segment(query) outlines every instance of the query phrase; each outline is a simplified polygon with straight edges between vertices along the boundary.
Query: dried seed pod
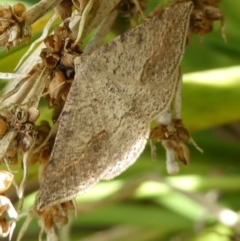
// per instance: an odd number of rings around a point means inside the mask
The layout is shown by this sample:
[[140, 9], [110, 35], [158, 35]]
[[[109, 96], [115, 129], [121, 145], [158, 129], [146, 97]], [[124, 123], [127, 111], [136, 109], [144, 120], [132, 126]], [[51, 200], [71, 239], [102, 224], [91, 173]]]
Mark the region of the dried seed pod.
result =
[[44, 39], [44, 42], [47, 48], [50, 53], [57, 53], [61, 52], [63, 45], [62, 46], [62, 41], [60, 37], [58, 35], [54, 34], [55, 35], [51, 35]]
[[16, 46], [23, 42], [24, 41], [28, 41], [31, 36], [31, 27], [24, 24], [22, 24], [26, 18], [26, 12], [27, 14], [26, 8], [22, 3], [18, 3], [13, 5], [13, 7], [6, 5], [4, 6], [0, 5], [0, 17], [1, 21], [0, 26], [0, 46], [7, 46], [5, 47], [9, 48], [12, 46]]
[[55, 8], [56, 13], [57, 13], [62, 20], [66, 20], [64, 19], [71, 17], [72, 9], [73, 4], [72, 1], [66, 0], [64, 0], [58, 4]]
[[[0, 195], [0, 237], [6, 237], [9, 235], [10, 235], [9, 240], [11, 239], [11, 234], [15, 226], [15, 222], [18, 216], [18, 214], [11, 202], [6, 196], [2, 195]], [[13, 175], [10, 173], [6, 171], [1, 171], [0, 174], [0, 178], [2, 182], [3, 186], [2, 185], [1, 190], [6, 191], [4, 190], [8, 189], [11, 184], [13, 180]], [[5, 218], [5, 213], [7, 213], [8, 217], [8, 219]]]
[[26, 14], [27, 10], [24, 4], [20, 3], [17, 3], [13, 5], [12, 10], [14, 16], [17, 21], [18, 22], [20, 23], [24, 21], [26, 17]]
[[35, 107], [30, 107], [28, 110], [28, 122], [30, 122], [34, 123], [38, 118], [40, 114], [39, 110]]
[[59, 103], [59, 99], [61, 99], [61, 95], [64, 90], [66, 80], [64, 74], [63, 75], [62, 71], [56, 71], [53, 78], [50, 82], [47, 89], [49, 93], [51, 100], [50, 106], [57, 105]]
[[10, 45], [16, 46], [20, 43], [21, 39], [20, 40], [21, 33], [21, 29], [19, 25], [16, 24], [12, 26], [8, 29], [8, 46], [12, 46]]
[[60, 39], [65, 41], [67, 39], [71, 37], [71, 31], [68, 27], [64, 26], [61, 26], [57, 27], [54, 31], [54, 35], [57, 35]]
[[[49, 68], [49, 69], [53, 69], [56, 68], [56, 67], [59, 62], [60, 58], [58, 54], [49, 54], [44, 58], [46, 59], [43, 59], [45, 66]], [[42, 55], [41, 56], [42, 58]]]
[[5, 217], [1, 217], [0, 215], [0, 237], [7, 237], [10, 231], [10, 224]]
[[167, 132], [167, 128], [166, 125], [159, 124], [152, 130], [151, 131], [149, 139], [161, 141], [162, 140], [165, 138], [165, 133]]
[[0, 141], [2, 139], [8, 130], [8, 125], [6, 121], [4, 120], [6, 119], [2, 119], [4, 118], [0, 116]]
[[69, 67], [73, 69], [74, 67], [74, 62], [75, 58], [79, 56], [79, 54], [71, 53], [63, 53], [62, 57], [61, 58], [60, 63], [64, 66]]
[[189, 165], [188, 164], [190, 160], [190, 154], [189, 150], [185, 144], [182, 142], [187, 141], [189, 141], [190, 137], [190, 136], [187, 130], [183, 124], [181, 119], [173, 119], [168, 125], [164, 125], [160, 123], [151, 131], [150, 135], [150, 139], [154, 139], [160, 141], [165, 149], [166, 149], [167, 155], [167, 168], [169, 173], [175, 173], [179, 169], [176, 165], [174, 158], [175, 157], [181, 162], [185, 165]]
[[[54, 143], [55, 134], [54, 134], [49, 138], [47, 142], [46, 143], [45, 141], [48, 136], [51, 129], [51, 127], [47, 121], [42, 121], [40, 125], [39, 126], [35, 126], [35, 130], [37, 133], [34, 143], [33, 151], [30, 153], [28, 162], [30, 166], [31, 165], [37, 162], [40, 162], [39, 172], [43, 169], [42, 166], [43, 163], [47, 163], [50, 157], [51, 153], [52, 147]], [[43, 142], [45, 142], [43, 146]]]
[[176, 129], [177, 135], [179, 139], [179, 140], [184, 141], [188, 141], [190, 137], [189, 133], [185, 126], [183, 124], [181, 119], [175, 119], [173, 120], [174, 126]]
[[162, 144], [165, 149], [170, 151], [173, 152], [175, 157], [181, 162], [185, 165], [188, 165], [190, 160], [190, 154], [189, 150], [186, 145], [185, 145], [181, 142], [174, 140], [164, 140], [163, 139]]
[[12, 110], [12, 111], [15, 115], [16, 122], [18, 122], [22, 124], [23, 123], [25, 123], [28, 119], [28, 115], [29, 117], [28, 111], [24, 109], [19, 106], [17, 106], [17, 107]]
[[10, 164], [17, 164], [18, 162], [17, 154], [18, 152], [17, 142], [16, 137], [9, 145], [9, 146], [4, 156], [5, 161], [6, 161]]
[[[6, 204], [4, 204], [0, 206], [0, 216], [2, 216], [5, 211], [6, 213], [7, 208], [8, 210], [8, 205]], [[0, 196], [1, 198], [1, 194]]]
[[9, 172], [4, 170], [0, 170], [0, 193], [2, 193], [6, 191], [11, 185], [13, 181], [14, 176], [13, 174]]
[[55, 205], [50, 207], [48, 207], [41, 211], [37, 210], [35, 210], [36, 214], [37, 214], [39, 219], [40, 219], [40, 224], [45, 231], [46, 232], [47, 232], [52, 229], [54, 225], [58, 228], [61, 229], [68, 223], [68, 217], [69, 213], [75, 210], [75, 208], [72, 200], [70, 200], [64, 203], [60, 203], [59, 205]]
[[34, 128], [34, 125], [31, 123], [25, 123], [21, 128], [19, 133], [16, 138], [17, 138], [18, 142], [18, 149], [23, 152], [25, 152], [29, 150], [32, 146], [33, 145], [37, 135], [37, 133]]

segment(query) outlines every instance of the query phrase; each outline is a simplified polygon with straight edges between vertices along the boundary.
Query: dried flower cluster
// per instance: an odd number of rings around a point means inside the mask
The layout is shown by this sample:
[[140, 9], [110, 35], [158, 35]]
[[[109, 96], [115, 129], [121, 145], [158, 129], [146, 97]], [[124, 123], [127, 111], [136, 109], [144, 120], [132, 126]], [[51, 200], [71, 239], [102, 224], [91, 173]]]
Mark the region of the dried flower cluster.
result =
[[[181, 162], [185, 165], [189, 165], [190, 156], [190, 152], [188, 148], [184, 143], [184, 142], [189, 141], [190, 137], [190, 136], [187, 130], [180, 119], [174, 119], [167, 125], [159, 123], [158, 124], [154, 129], [153, 128], [150, 135], [150, 139], [160, 141], [164, 147], [169, 153], [170, 158], [169, 162], [174, 164], [175, 157]], [[170, 171], [170, 173], [174, 173], [176, 171]], [[176, 172], [178, 171], [177, 169]]]
[[[209, 33], [212, 32], [214, 22], [220, 20], [221, 22], [221, 27], [220, 31], [222, 36], [225, 41], [226, 38], [224, 33], [225, 27], [225, 22], [224, 15], [222, 11], [219, 7], [220, 1], [222, 0], [179, 0], [173, 1], [175, 0], [171, 1], [170, 0], [169, 6], [177, 4], [183, 2], [187, 2], [192, 1], [194, 6], [194, 7], [191, 14], [190, 25], [189, 36], [190, 38], [192, 34], [198, 34], [201, 36]], [[150, 15], [150, 17], [156, 16], [158, 14], [164, 9], [162, 5], [159, 5]]]
[[61, 204], [49, 207], [48, 207], [42, 211], [40, 211], [36, 210], [36, 213], [39, 218], [39, 222], [41, 227], [43, 228], [46, 233], [52, 232], [53, 231], [55, 225], [58, 229], [62, 229], [68, 222], [68, 217], [70, 212], [74, 212], [75, 208], [73, 201], [67, 201], [69, 202], [61, 203]]
[[[0, 173], [0, 238], [7, 237], [9, 234], [10, 238], [15, 227], [15, 223], [17, 219], [18, 215], [18, 214], [11, 202], [4, 194], [5, 191], [10, 187], [12, 183], [14, 178], [13, 174], [3, 170], [1, 170]], [[6, 216], [7, 213], [8, 219]]]
[[26, 7], [21, 3], [17, 3], [12, 6], [12, 7], [8, 5], [0, 5], [0, 46], [7, 46], [5, 47], [9, 48], [12, 46], [16, 46], [25, 41], [28, 41], [30, 38], [30, 29], [26, 26], [24, 26], [24, 21], [26, 17]]
[[219, 6], [220, 0], [193, 0], [194, 4], [194, 8], [192, 14], [191, 13], [190, 30], [193, 33], [202, 35], [210, 33], [213, 29], [213, 25], [214, 21], [216, 21], [220, 20], [221, 22], [221, 33], [223, 38], [225, 39], [224, 31], [225, 25], [224, 15], [222, 11], [219, 8]]
[[55, 29], [54, 34], [48, 36], [44, 41], [46, 48], [42, 49], [40, 56], [41, 56], [43, 62], [45, 67], [50, 71], [50, 81], [48, 85], [46, 90], [49, 95], [47, 96], [48, 102], [50, 107], [54, 107], [54, 113], [53, 118], [55, 121], [58, 117], [64, 104], [69, 90], [75, 74], [74, 65], [74, 59], [81, 54], [79, 47], [74, 45], [74, 40], [71, 36], [71, 33], [68, 27], [59, 27]]
[[0, 131], [2, 139], [4, 134], [8, 131], [15, 131], [16, 134], [10, 144], [4, 156], [4, 160], [10, 163], [17, 163], [17, 156], [19, 153], [21, 154], [29, 150], [32, 146], [36, 138], [37, 133], [35, 130], [34, 122], [36, 121], [39, 115], [39, 110], [30, 107], [28, 110], [26, 107], [14, 105], [1, 110], [0, 115]]

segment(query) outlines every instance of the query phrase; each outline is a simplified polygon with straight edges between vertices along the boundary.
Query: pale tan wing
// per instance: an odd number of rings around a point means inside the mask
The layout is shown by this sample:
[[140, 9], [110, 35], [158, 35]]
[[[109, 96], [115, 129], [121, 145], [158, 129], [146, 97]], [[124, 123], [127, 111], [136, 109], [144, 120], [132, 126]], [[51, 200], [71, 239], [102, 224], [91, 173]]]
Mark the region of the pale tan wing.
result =
[[181, 61], [184, 52], [188, 30], [190, 14], [192, 9], [192, 2], [178, 3], [172, 7], [167, 9], [159, 15], [140, 26], [132, 30], [127, 32], [108, 44], [93, 53], [90, 60], [95, 68], [94, 72], [98, 71], [105, 74], [118, 87], [120, 92], [130, 98], [150, 120], [158, 116], [171, 100], [177, 83], [173, 76]]
[[[135, 108], [142, 118], [148, 123], [155, 118], [159, 116], [170, 104], [176, 89], [179, 78], [177, 72], [184, 52], [188, 30], [189, 19], [192, 7], [192, 3], [183, 3], [175, 6], [166, 10], [160, 15], [145, 24], [126, 33], [94, 53], [88, 60], [89, 64], [88, 68], [91, 72], [93, 78], [108, 79], [117, 90], [119, 96]], [[135, 159], [126, 158], [119, 161], [115, 159], [110, 163], [101, 178], [104, 179], [111, 179], [118, 175], [134, 163]], [[138, 125], [132, 123], [131, 131], [137, 131]], [[110, 150], [117, 149], [117, 145]], [[115, 134], [111, 138], [117, 138]], [[112, 139], [111, 144], [116, 141]], [[106, 109], [103, 113], [107, 113]]]
[[[106, 79], [92, 79], [88, 71], [87, 80], [84, 72], [85, 67], [77, 68], [76, 79], [73, 84], [60, 119], [60, 124], [55, 143], [50, 161], [44, 174], [44, 179], [38, 196], [37, 205], [39, 209], [43, 208], [47, 205], [53, 205], [71, 199], [77, 195], [85, 192], [100, 180], [102, 175], [110, 164], [111, 167], [113, 162], [119, 164], [119, 168], [125, 168], [121, 166], [121, 160], [128, 159], [132, 162], [136, 160], [145, 146], [147, 138], [149, 134], [149, 127], [144, 118], [118, 95], [117, 89]], [[133, 130], [131, 125], [137, 125], [139, 129]], [[84, 62], [80, 63], [84, 66]], [[97, 91], [92, 90], [97, 89]]]
[[[109, 179], [122, 172], [138, 158], [144, 148], [149, 132], [148, 125], [151, 119], [162, 112], [170, 101], [175, 84], [170, 82], [170, 87], [165, 83], [172, 75], [177, 67], [182, 56], [185, 39], [187, 24], [191, 7], [190, 3], [184, 3], [182, 8], [167, 9], [161, 16], [151, 20], [114, 41], [105, 47], [101, 48], [90, 57], [78, 58], [76, 62], [76, 77], [70, 91], [63, 111], [61, 116], [59, 129], [49, 164], [46, 170], [37, 201], [37, 207], [41, 208], [71, 199], [77, 195], [85, 192], [101, 179]], [[174, 24], [181, 29], [177, 29], [183, 39], [177, 36], [177, 40], [169, 39], [171, 51], [175, 52], [172, 61], [168, 60], [164, 51], [166, 51], [166, 38], [167, 28]], [[161, 97], [162, 89], [168, 94], [163, 102]], [[177, 44], [178, 52], [171, 48], [171, 44]], [[179, 11], [180, 18], [176, 15], [175, 11]], [[165, 56], [161, 61], [159, 54]], [[175, 15], [177, 20], [172, 21]], [[168, 69], [158, 70], [163, 67]], [[162, 35], [165, 40], [161, 41]], [[160, 75], [159, 79], [155, 73]], [[150, 105], [144, 102], [151, 102]], [[178, 21], [183, 23], [178, 25]], [[156, 104], [155, 108], [151, 104]], [[168, 37], [172, 37], [169, 33]], [[159, 87], [163, 84], [163, 88]]]
[[[91, 86], [88, 82], [89, 80], [83, 79], [76, 73], [76, 78], [72, 85], [65, 105], [60, 118], [60, 122], [58, 131], [50, 160], [45, 172], [43, 181], [40, 187], [37, 203], [39, 208], [71, 199], [82, 189], [86, 190], [96, 183], [96, 175], [99, 176], [98, 169], [102, 162], [104, 162], [108, 154], [106, 151], [106, 142], [107, 138], [106, 133], [102, 127], [102, 122], [98, 107], [95, 103], [95, 94], [92, 90]], [[101, 152], [101, 158], [98, 157], [99, 152]]]

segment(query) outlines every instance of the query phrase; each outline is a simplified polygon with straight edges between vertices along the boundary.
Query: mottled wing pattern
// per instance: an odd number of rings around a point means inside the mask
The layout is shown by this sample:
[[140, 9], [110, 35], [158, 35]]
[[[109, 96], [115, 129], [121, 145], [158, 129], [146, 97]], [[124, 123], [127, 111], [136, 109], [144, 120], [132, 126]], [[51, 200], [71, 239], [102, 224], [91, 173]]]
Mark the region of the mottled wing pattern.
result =
[[[149, 128], [146, 122], [133, 107], [129, 105], [118, 94], [116, 89], [108, 80], [92, 79], [90, 75], [84, 78], [84, 72], [80, 67], [77, 73], [78, 81], [74, 81], [67, 102], [61, 115], [59, 128], [54, 147], [51, 159], [44, 174], [44, 179], [39, 192], [38, 205], [39, 208], [71, 199], [77, 195], [85, 192], [100, 180], [108, 166], [114, 161], [121, 168], [121, 160], [126, 158], [135, 161], [142, 151], [145, 146], [147, 138], [149, 134]], [[138, 130], [134, 131], [132, 128], [132, 124], [138, 125]]]
[[41, 185], [36, 206], [41, 209], [48, 205], [52, 205], [69, 200], [77, 195], [85, 192], [101, 179], [110, 179], [124, 171], [128, 166], [134, 163], [144, 149], [149, 133], [149, 124], [152, 119], [162, 113], [171, 101], [177, 82], [173, 77], [182, 57], [185, 43], [189, 18], [191, 7], [191, 3], [183, 3], [165, 10], [162, 14], [116, 39], [112, 42], [96, 51], [93, 55], [86, 57], [79, 57], [76, 61], [76, 76], [60, 118], [60, 124], [52, 154]]
[[[163, 13], [144, 25], [144, 31], [141, 26], [125, 33], [114, 41], [106, 45], [94, 53], [88, 60], [87, 69], [91, 72], [94, 79], [108, 80], [116, 90], [121, 99], [124, 99], [126, 103], [134, 108], [145, 122], [149, 123], [166, 109], [172, 100], [179, 78], [177, 72], [182, 58], [186, 43], [186, 37], [188, 30], [189, 18], [192, 7], [192, 3], [177, 4], [177, 5], [164, 11]], [[134, 163], [136, 159], [126, 158], [117, 160], [115, 158], [107, 167], [102, 178], [105, 179], [111, 179], [118, 175]], [[132, 122], [131, 131], [135, 131], [137, 136], [138, 123]], [[119, 155], [117, 151], [118, 143], [111, 149]], [[111, 144], [118, 135], [112, 135]], [[133, 55], [137, 52], [137, 56]]]

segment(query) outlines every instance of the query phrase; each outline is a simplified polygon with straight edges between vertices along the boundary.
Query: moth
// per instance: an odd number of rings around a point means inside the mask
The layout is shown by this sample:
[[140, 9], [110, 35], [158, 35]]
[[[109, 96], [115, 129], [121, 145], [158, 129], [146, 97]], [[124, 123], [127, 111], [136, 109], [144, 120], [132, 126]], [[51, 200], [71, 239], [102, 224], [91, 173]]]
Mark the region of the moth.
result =
[[36, 203], [37, 209], [41, 210], [46, 207], [70, 200], [79, 194], [83, 194], [101, 180], [109, 180], [120, 174], [135, 162], [143, 150], [149, 137], [151, 121], [160, 116], [169, 106], [172, 100], [179, 80], [178, 69], [183, 56], [188, 32], [190, 15], [192, 8], [192, 2], [185, 2], [176, 4], [164, 10], [157, 16], [137, 27], [121, 35], [111, 42], [103, 46], [90, 55], [77, 57], [75, 61], [75, 77], [59, 120], [59, 128], [51, 156], [42, 181]]

